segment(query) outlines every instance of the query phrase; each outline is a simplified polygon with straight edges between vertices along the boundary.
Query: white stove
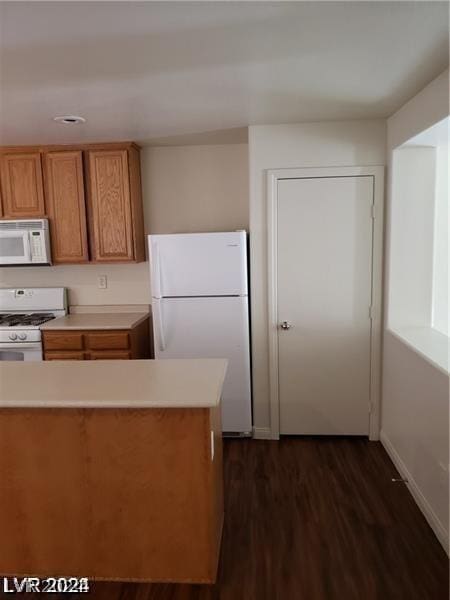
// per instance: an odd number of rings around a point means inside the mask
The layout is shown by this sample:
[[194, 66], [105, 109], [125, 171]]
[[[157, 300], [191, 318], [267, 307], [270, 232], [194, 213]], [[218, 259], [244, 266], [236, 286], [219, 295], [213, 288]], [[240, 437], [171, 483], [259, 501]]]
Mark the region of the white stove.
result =
[[41, 325], [50, 320], [67, 314], [67, 296], [65, 288], [9, 288], [0, 290], [0, 361], [12, 360], [17, 361], [42, 360]]

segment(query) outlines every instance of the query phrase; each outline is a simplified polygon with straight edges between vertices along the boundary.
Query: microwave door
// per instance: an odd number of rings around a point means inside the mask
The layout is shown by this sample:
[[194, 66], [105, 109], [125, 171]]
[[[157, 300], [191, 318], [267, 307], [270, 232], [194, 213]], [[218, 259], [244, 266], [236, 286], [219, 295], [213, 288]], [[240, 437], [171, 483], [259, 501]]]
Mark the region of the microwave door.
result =
[[0, 264], [6, 265], [21, 264], [27, 264], [31, 262], [31, 249], [28, 231], [10, 231], [6, 230], [0, 232]]

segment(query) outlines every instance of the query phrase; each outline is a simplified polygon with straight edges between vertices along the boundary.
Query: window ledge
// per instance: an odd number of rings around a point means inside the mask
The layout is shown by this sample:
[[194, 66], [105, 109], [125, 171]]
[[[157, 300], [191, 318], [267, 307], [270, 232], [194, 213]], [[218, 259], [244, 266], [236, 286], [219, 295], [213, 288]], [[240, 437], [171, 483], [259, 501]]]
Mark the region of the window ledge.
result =
[[430, 327], [399, 327], [397, 328], [389, 327], [388, 331], [394, 335], [421, 356], [446, 374], [449, 374], [449, 370], [450, 338], [442, 333]]

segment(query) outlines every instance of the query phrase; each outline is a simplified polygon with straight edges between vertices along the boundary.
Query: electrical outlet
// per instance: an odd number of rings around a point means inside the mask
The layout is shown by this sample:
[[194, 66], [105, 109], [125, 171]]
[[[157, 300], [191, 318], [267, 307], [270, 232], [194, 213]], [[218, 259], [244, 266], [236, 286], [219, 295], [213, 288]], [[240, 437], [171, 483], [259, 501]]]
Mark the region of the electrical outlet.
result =
[[107, 277], [106, 275], [102, 275], [98, 277], [98, 288], [101, 289], [107, 289]]

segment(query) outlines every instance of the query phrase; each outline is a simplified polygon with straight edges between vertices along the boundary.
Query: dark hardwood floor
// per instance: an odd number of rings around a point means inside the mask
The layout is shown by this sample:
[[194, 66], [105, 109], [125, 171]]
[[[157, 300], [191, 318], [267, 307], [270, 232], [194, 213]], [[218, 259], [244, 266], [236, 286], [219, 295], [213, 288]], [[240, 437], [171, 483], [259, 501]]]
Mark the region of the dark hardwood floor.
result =
[[391, 479], [397, 472], [380, 444], [360, 439], [286, 438], [279, 442], [242, 440], [225, 441], [226, 516], [218, 583], [214, 586], [101, 583], [93, 584], [91, 593], [78, 595], [98, 600], [399, 600], [447, 600], [449, 596], [448, 559], [403, 483], [393, 483]]

